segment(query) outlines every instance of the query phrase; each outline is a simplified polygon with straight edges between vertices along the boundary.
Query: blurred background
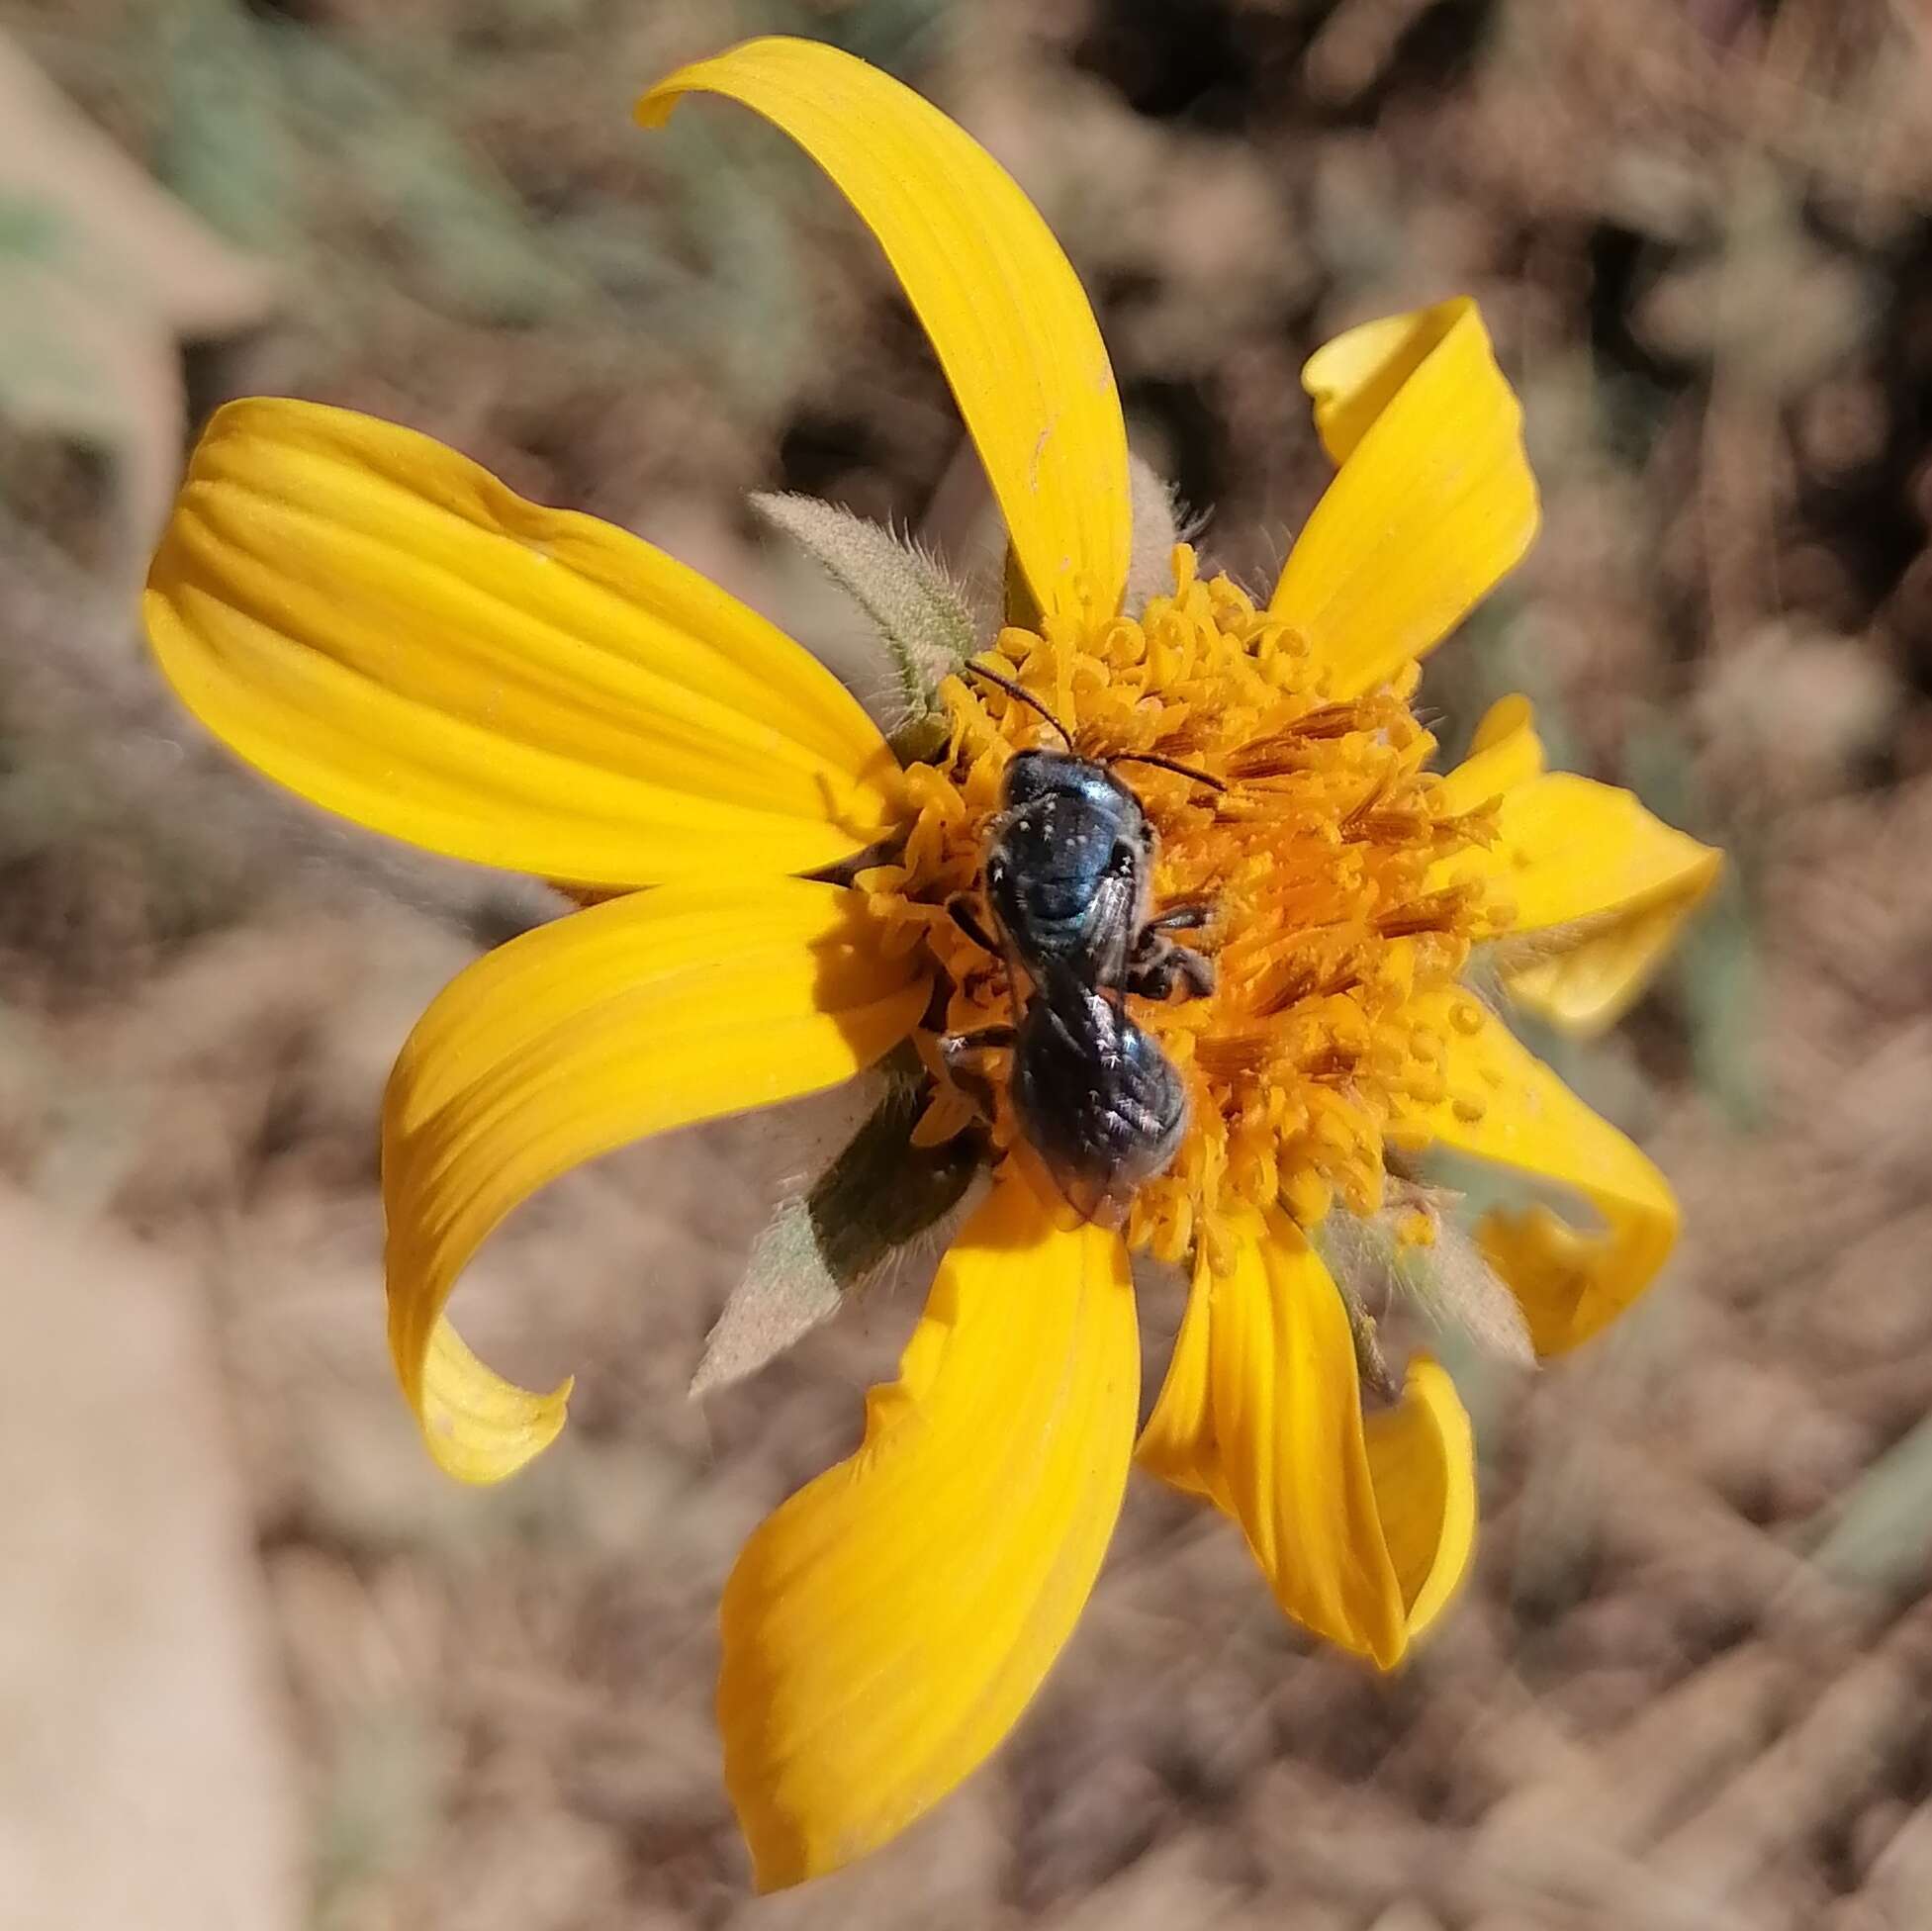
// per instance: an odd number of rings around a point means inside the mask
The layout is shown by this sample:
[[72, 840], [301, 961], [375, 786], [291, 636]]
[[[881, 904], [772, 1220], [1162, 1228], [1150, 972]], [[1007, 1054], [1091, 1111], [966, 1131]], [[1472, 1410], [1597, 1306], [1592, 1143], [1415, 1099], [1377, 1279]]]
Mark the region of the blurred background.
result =
[[[888, 1924], [1314, 1931], [1912, 1931], [1932, 1916], [1932, 9], [1906, 0], [0, 0], [0, 1924], [28, 1931], [595, 1931]], [[1484, 1454], [1486, 1541], [1462, 1605], [1393, 1680], [1308, 1648], [1274, 1611], [1231, 1529], [1139, 1483], [1089, 1615], [1030, 1716], [989, 1770], [884, 1856], [804, 1893], [753, 1902], [709, 1728], [716, 1591], [740, 1538], [772, 1503], [846, 1447], [913, 1311], [902, 1295], [701, 1406], [684, 1388], [767, 1204], [776, 1156], [761, 1127], [734, 1124], [618, 1157], [552, 1190], [494, 1241], [464, 1287], [471, 1336], [512, 1368], [580, 1372], [573, 1432], [523, 1480], [485, 1494], [446, 1484], [422, 1456], [382, 1352], [374, 1121], [386, 1064], [425, 998], [477, 950], [549, 913], [541, 888], [426, 860], [325, 821], [241, 772], [161, 691], [136, 633], [134, 595], [190, 436], [220, 399], [264, 390], [356, 406], [432, 431], [535, 496], [631, 525], [830, 648], [862, 628], [748, 518], [747, 490], [799, 488], [959, 543], [979, 523], [976, 477], [943, 384], [869, 239], [822, 180], [748, 115], [699, 102], [648, 138], [628, 119], [640, 85], [679, 60], [772, 28], [831, 39], [927, 90], [987, 143], [1041, 205], [1094, 293], [1141, 447], [1204, 512], [1213, 558], [1262, 588], [1324, 478], [1296, 371], [1321, 338], [1365, 317], [1473, 290], [1523, 396], [1547, 515], [1539, 548], [1427, 674], [1451, 749], [1493, 695], [1527, 690], [1559, 761], [1624, 784], [1734, 859], [1673, 970], [1608, 1045], [1539, 1048], [1675, 1176], [1688, 1228], [1666, 1279], [1615, 1334], [1537, 1380], [1461, 1363]]]

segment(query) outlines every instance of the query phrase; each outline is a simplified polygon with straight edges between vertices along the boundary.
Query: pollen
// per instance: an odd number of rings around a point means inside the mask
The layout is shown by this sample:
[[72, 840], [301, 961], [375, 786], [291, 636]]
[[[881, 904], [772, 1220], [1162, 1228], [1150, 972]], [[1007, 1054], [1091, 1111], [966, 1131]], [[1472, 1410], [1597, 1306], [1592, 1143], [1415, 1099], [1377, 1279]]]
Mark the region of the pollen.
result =
[[[1199, 1245], [1216, 1268], [1232, 1264], [1231, 1210], [1279, 1205], [1310, 1227], [1337, 1204], [1365, 1217], [1383, 1207], [1385, 1144], [1418, 1107], [1445, 1100], [1444, 1040], [1419, 1014], [1443, 1010], [1424, 999], [1458, 978], [1484, 914], [1475, 888], [1441, 883], [1443, 861], [1496, 835], [1490, 809], [1453, 814], [1429, 766], [1436, 743], [1410, 707], [1417, 670], [1368, 694], [1337, 699], [1302, 638], [1224, 576], [1202, 579], [1190, 546], [1174, 549], [1172, 593], [1151, 598], [1138, 618], [1049, 618], [1041, 631], [1003, 628], [983, 662], [1034, 695], [1068, 727], [1079, 755], [1152, 754], [1214, 776], [1226, 789], [1154, 766], [1121, 766], [1157, 833], [1151, 906], [1209, 905], [1206, 929], [1185, 936], [1216, 961], [1216, 988], [1206, 997], [1128, 998], [1132, 1016], [1157, 1039], [1189, 1087], [1189, 1128], [1173, 1163], [1136, 1196], [1126, 1230], [1131, 1243], [1173, 1261]], [[983, 1079], [952, 1078], [937, 1056], [941, 1032], [970, 1033], [1011, 1020], [1013, 992], [1004, 964], [975, 945], [946, 911], [953, 894], [975, 892], [1007, 759], [1025, 747], [1061, 748], [1043, 718], [1002, 690], [956, 675], [941, 686], [951, 732], [936, 761], [907, 771], [913, 823], [896, 862], [868, 869], [857, 879], [900, 943], [928, 948], [943, 987], [920, 1041], [935, 1090], [915, 1138], [930, 1145], [982, 1121], [996, 1150], [1019, 1145], [998, 1054]]]

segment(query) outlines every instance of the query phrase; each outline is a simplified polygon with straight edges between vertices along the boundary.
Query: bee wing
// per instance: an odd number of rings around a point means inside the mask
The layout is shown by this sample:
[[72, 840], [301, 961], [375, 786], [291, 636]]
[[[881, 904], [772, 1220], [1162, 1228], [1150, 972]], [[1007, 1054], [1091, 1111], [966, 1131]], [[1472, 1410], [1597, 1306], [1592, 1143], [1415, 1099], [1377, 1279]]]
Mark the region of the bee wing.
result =
[[1012, 1091], [1030, 1146], [1059, 1193], [1083, 1220], [1116, 1225], [1125, 1205], [1115, 1199], [1120, 1160], [1107, 1094], [1118, 1023], [1116, 1003], [1093, 986], [1085, 963], [1050, 955], [1038, 961], [1033, 999], [1023, 1018]]
[[1082, 1221], [1113, 1229], [1123, 1225], [1134, 1191], [1120, 1186], [1118, 1169], [1104, 1165], [1090, 1157], [1075, 1161], [1041, 1154], [1057, 1189]]

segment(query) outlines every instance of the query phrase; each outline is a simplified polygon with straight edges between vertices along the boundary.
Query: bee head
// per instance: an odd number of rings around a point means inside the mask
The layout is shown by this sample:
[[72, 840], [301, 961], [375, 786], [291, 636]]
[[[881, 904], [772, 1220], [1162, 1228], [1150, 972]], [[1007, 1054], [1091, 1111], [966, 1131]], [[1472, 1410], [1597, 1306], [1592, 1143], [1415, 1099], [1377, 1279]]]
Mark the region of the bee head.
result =
[[1006, 764], [1002, 782], [1002, 803], [1008, 807], [1021, 805], [1070, 787], [1077, 774], [1085, 769], [1085, 762], [1067, 753], [1036, 748], [1018, 751]]
[[1109, 825], [1139, 836], [1146, 820], [1137, 794], [1100, 763], [1068, 753], [1034, 748], [1018, 752], [1007, 762], [1002, 781], [1002, 803], [1006, 810], [1023, 814], [1031, 822], [1040, 815], [1026, 812], [1026, 807], [1043, 803], [1064, 814], [1060, 819], [1061, 827], [1077, 822]]

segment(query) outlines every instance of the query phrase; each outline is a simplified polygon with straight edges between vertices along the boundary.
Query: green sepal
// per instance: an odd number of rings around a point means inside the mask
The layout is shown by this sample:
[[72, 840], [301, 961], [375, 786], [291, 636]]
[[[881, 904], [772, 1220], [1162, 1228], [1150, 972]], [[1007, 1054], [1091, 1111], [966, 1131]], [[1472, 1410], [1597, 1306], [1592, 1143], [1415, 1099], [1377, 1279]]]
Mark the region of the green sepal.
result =
[[745, 1272], [708, 1336], [690, 1391], [698, 1396], [750, 1376], [828, 1319], [887, 1266], [892, 1258], [938, 1224], [961, 1201], [983, 1158], [980, 1138], [971, 1131], [933, 1149], [912, 1146], [910, 1133], [923, 1111], [929, 1087], [914, 1056], [905, 1051], [889, 1068], [885, 1095], [843, 1149], [803, 1193], [783, 1201], [753, 1246]]
[[840, 507], [803, 495], [759, 493], [749, 499], [757, 514], [796, 542], [868, 615], [891, 659], [898, 679], [898, 705], [886, 735], [901, 763], [929, 762], [946, 744], [951, 726], [937, 696], [938, 681], [958, 668], [975, 649], [975, 623], [967, 598], [932, 557], [886, 528]]
[[[1366, 1221], [1336, 1208], [1314, 1233], [1314, 1242], [1344, 1300], [1363, 1383], [1389, 1399], [1397, 1392], [1397, 1381], [1383, 1356], [1378, 1319], [1369, 1312], [1371, 1305], [1387, 1308], [1399, 1297], [1433, 1329], [1457, 1329], [1488, 1356], [1530, 1366], [1535, 1357], [1521, 1310], [1507, 1284], [1495, 1272], [1472, 1236], [1442, 1206], [1450, 1197], [1423, 1188], [1405, 1185], [1397, 1202]], [[1404, 1242], [1395, 1231], [1401, 1213], [1412, 1210], [1426, 1212], [1434, 1226], [1434, 1241], [1426, 1245]]]
[[1173, 488], [1138, 454], [1129, 455], [1131, 529], [1130, 565], [1123, 599], [1124, 613], [1138, 620], [1150, 598], [1173, 591], [1172, 552], [1185, 535]]

